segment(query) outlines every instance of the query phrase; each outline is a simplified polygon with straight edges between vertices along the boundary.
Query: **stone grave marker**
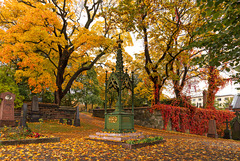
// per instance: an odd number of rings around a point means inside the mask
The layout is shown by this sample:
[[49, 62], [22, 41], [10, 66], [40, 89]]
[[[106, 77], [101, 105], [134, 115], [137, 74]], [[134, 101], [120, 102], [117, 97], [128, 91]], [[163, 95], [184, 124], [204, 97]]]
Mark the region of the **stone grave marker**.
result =
[[223, 123], [226, 123], [226, 129], [224, 130], [224, 134], [223, 138], [228, 139], [232, 139], [231, 132], [231, 131], [228, 127], [229, 122], [230, 123], [226, 118], [226, 122]]
[[39, 122], [40, 117], [39, 112], [39, 108], [38, 97], [37, 96], [33, 96], [32, 99], [32, 106], [31, 113], [31, 117], [30, 121], [33, 122]]
[[232, 139], [236, 140], [240, 140], [240, 123], [237, 119], [233, 124], [232, 133]]
[[32, 111], [34, 111], [38, 112], [39, 111], [39, 107], [38, 98], [37, 96], [33, 96], [32, 99]]
[[21, 119], [20, 126], [25, 127], [27, 127], [26, 123], [27, 119], [27, 104], [25, 103], [24, 102], [22, 108]]
[[0, 96], [1, 101], [2, 99], [0, 106], [0, 127], [7, 126], [12, 126], [12, 127], [16, 125], [14, 117], [14, 104], [15, 96], [14, 94], [9, 92], [4, 92], [6, 93], [1, 93]]
[[214, 120], [209, 120], [208, 128], [208, 132], [207, 137], [218, 138], [218, 136], [216, 128], [216, 121]]
[[79, 106], [77, 106], [76, 111], [74, 122], [74, 126], [77, 126], [75, 127], [80, 126], [80, 122], [79, 113]]
[[240, 122], [239, 113], [237, 112], [235, 113], [236, 117], [231, 121], [232, 123], [231, 127], [232, 131], [232, 139], [236, 140], [240, 140]]
[[72, 119], [67, 119], [67, 125], [72, 125]]
[[59, 123], [63, 124], [64, 122], [63, 118], [60, 118]]

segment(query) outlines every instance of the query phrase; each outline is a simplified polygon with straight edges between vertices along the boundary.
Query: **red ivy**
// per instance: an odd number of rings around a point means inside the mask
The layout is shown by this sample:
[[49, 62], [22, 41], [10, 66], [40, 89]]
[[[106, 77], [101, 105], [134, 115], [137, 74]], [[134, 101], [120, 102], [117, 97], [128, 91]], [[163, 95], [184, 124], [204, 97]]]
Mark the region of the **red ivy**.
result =
[[234, 112], [206, 109], [196, 108], [190, 107], [192, 108], [185, 108], [168, 105], [160, 104], [159, 104], [152, 106], [152, 107], [150, 111], [159, 110], [161, 111], [163, 118], [164, 123], [164, 127], [163, 129], [165, 130], [167, 126], [170, 119], [172, 124], [172, 129], [175, 129], [176, 131], [185, 132], [188, 128], [190, 132], [190, 133], [195, 134], [204, 135], [202, 134], [207, 133], [208, 127], [208, 121], [212, 119], [216, 120], [217, 131], [220, 136], [222, 135], [224, 130], [226, 127], [225, 123], [226, 119], [231, 120], [234, 118]]

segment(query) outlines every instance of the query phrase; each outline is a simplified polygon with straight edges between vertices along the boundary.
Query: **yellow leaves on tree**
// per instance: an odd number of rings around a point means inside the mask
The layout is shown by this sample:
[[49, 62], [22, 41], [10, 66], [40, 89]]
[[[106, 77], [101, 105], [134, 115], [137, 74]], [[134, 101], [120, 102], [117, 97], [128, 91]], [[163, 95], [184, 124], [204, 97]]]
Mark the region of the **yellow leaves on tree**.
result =
[[[93, 30], [90, 29], [90, 25], [93, 21], [98, 11], [99, 5], [103, 2], [99, 0], [95, 3], [88, 2], [87, 0], [85, 4], [80, 4], [76, 1], [70, 0], [42, 2], [44, 1], [24, 0], [20, 1], [14, 0], [5, 1], [0, 8], [1, 13], [0, 18], [0, 24], [2, 29], [0, 33], [0, 38], [2, 42], [0, 50], [0, 57], [2, 62], [15, 64], [19, 67], [16, 76], [18, 81], [21, 81], [21, 78], [25, 77], [29, 78], [28, 83], [32, 88], [34, 92], [39, 92], [42, 90], [48, 90], [57, 92], [55, 102], [60, 104], [61, 100], [70, 89], [75, 82], [74, 80], [83, 72], [92, 68], [95, 63], [105, 54], [107, 46], [109, 46], [110, 41]], [[82, 15], [83, 15], [89, 15], [84, 20]]]

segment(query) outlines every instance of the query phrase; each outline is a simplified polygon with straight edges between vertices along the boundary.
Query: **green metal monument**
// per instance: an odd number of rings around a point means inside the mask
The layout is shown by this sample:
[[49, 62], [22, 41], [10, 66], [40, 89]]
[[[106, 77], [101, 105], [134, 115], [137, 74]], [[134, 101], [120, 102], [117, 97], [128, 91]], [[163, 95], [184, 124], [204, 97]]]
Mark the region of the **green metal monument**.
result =
[[[116, 66], [116, 71], [111, 73], [109, 79], [107, 79], [107, 72], [106, 70], [105, 91], [105, 127], [103, 131], [108, 132], [120, 133], [135, 132], [134, 127], [134, 88], [133, 84], [134, 80], [132, 71], [132, 81], [127, 73], [127, 69], [124, 73], [123, 66], [123, 61], [121, 43], [124, 42], [120, 39], [120, 35], [118, 42], [117, 40], [118, 46], [117, 55]], [[122, 94], [122, 90], [126, 88], [132, 91], [132, 109], [131, 113], [128, 113], [124, 112], [121, 99]], [[116, 104], [115, 111], [111, 113], [107, 113], [107, 94], [109, 90], [109, 89], [114, 88], [118, 93], [118, 100]]]

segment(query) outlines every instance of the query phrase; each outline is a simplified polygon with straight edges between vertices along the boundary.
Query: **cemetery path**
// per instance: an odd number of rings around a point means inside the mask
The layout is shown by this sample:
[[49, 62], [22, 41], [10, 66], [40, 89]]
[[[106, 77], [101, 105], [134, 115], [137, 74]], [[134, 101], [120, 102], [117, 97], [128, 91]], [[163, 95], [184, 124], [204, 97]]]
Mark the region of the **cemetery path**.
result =
[[[0, 146], [0, 160], [67, 160], [71, 161], [74, 160], [91, 160], [95, 161], [99, 160], [103, 161], [108, 160], [122, 160], [127, 161], [136, 160], [151, 161], [160, 160], [167, 161], [184, 160], [223, 161], [227, 160], [236, 161], [240, 161], [240, 141], [220, 139], [214, 139], [203, 136], [194, 135], [175, 132], [171, 132], [157, 129], [147, 128], [139, 126], [135, 126], [136, 130], [145, 134], [156, 135], [162, 135], [166, 141], [165, 143], [129, 150], [117, 145], [111, 145], [84, 139], [94, 133], [103, 129], [104, 125], [104, 119], [92, 117], [92, 115], [80, 113], [81, 127], [72, 127], [73, 131], [50, 134], [52, 135], [61, 137], [61, 142], [57, 143], [48, 143], [24, 145], [6, 146]], [[90, 126], [84, 128], [82, 128], [86, 125]], [[68, 125], [64, 125], [65, 128]]]

